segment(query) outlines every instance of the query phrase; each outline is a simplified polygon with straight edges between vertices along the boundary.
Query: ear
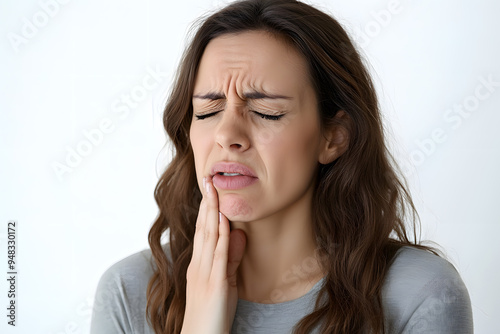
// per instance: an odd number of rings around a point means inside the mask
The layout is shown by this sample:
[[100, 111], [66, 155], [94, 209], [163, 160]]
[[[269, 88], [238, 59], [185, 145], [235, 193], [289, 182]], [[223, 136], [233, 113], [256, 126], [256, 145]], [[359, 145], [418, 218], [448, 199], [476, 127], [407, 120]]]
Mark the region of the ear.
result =
[[327, 164], [333, 162], [345, 152], [349, 143], [349, 138], [348, 123], [350, 122], [350, 118], [343, 110], [339, 110], [335, 116], [335, 121], [327, 128], [323, 130], [323, 137], [320, 149], [318, 160], [321, 164]]

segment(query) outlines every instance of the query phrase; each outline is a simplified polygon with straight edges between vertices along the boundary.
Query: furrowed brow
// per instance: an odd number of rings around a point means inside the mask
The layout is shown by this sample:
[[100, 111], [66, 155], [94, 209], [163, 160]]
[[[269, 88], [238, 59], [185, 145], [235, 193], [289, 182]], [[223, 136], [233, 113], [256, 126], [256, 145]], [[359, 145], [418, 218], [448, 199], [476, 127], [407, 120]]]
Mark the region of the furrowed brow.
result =
[[253, 91], [244, 94], [245, 99], [257, 100], [258, 99], [292, 99], [292, 97], [276, 94], [269, 94], [257, 91]]
[[205, 94], [199, 95], [200, 94], [193, 95], [193, 98], [199, 99], [210, 100], [216, 100], [225, 99], [225, 95], [221, 93], [214, 92], [210, 92]]
[[[292, 97], [276, 94], [269, 94], [257, 91], [254, 91], [243, 94], [245, 99], [255, 100], [262, 99], [285, 99], [289, 100], [293, 98]], [[218, 100], [225, 99], [225, 95], [222, 93], [212, 92], [208, 92], [210, 93], [203, 94], [199, 94], [193, 95], [193, 98], [199, 99], [210, 100]]]

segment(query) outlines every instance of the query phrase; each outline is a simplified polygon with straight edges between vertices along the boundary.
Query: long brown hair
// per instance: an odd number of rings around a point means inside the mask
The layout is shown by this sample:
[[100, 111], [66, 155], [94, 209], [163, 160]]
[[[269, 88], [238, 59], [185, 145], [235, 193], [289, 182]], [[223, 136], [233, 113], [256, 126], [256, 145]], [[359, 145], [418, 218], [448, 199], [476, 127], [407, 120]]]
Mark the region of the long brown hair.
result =
[[[357, 333], [368, 330], [374, 333], [383, 333], [384, 327], [381, 291], [385, 276], [397, 250], [406, 245], [422, 248], [408, 237], [406, 223], [411, 223], [415, 239], [418, 216], [403, 177], [386, 146], [379, 107], [372, 81], [354, 45], [340, 24], [330, 16], [304, 3], [290, 0], [247, 0], [233, 3], [205, 19], [197, 31], [185, 52], [164, 112], [163, 124], [176, 149], [173, 158], [155, 188], [155, 199], [159, 207], [159, 214], [149, 233], [149, 241], [156, 267], [147, 289], [147, 309], [148, 319], [156, 333], [180, 333], [186, 304], [186, 271], [191, 259], [196, 217], [202, 196], [197, 185], [189, 132], [192, 115], [192, 93], [197, 69], [206, 46], [213, 39], [224, 34], [255, 30], [263, 30], [285, 38], [306, 58], [317, 95], [322, 127], [343, 126], [349, 131], [349, 143], [346, 152], [334, 162], [324, 165], [319, 164], [313, 201], [313, 227], [322, 264], [328, 274], [319, 295], [314, 312], [302, 318], [295, 328], [295, 333], [307, 333], [319, 323], [321, 333]], [[169, 228], [169, 259], [160, 241]], [[340, 109], [348, 115], [349, 122], [341, 123], [335, 116]]]

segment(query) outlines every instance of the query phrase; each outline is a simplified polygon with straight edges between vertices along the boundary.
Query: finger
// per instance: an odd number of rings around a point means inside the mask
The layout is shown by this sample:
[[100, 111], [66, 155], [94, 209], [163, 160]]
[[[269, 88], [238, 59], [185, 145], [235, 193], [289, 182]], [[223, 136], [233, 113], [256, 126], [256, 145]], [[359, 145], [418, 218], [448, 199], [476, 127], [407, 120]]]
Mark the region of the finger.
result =
[[228, 279], [228, 283], [230, 287], [236, 287], [237, 283], [237, 270], [240, 264], [245, 250], [246, 244], [246, 236], [243, 230], [239, 229], [234, 229], [236, 230], [230, 231], [228, 251], [227, 275]]
[[221, 213], [219, 213], [219, 229], [218, 242], [216, 248], [214, 252], [213, 269], [212, 276], [217, 281], [221, 282], [227, 279], [228, 252], [229, 248], [229, 243], [230, 231], [229, 222], [227, 218]]
[[195, 232], [193, 242], [193, 249], [192, 258], [190, 264], [193, 267], [198, 268], [201, 260], [204, 240], [204, 235], [205, 225], [207, 213], [207, 203], [205, 185], [206, 181], [204, 176], [202, 191], [203, 197], [201, 201], [195, 227]]
[[200, 265], [200, 269], [209, 273], [212, 271], [214, 252], [219, 238], [219, 219], [218, 215], [219, 213], [217, 193], [211, 179], [208, 179], [206, 183], [206, 216], [203, 228], [203, 236], [202, 255]]

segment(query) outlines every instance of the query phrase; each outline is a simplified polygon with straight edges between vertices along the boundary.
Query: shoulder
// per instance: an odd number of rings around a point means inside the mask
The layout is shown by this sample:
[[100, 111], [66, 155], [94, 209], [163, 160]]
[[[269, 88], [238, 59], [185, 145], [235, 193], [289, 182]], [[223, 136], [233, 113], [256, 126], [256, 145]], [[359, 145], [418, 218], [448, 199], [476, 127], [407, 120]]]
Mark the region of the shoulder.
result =
[[146, 308], [147, 302], [146, 293], [149, 282], [155, 270], [151, 249], [145, 249], [141, 251], [128, 256], [112, 265], [102, 274], [97, 287], [94, 300], [92, 316], [91, 329], [91, 334], [108, 333], [131, 333], [135, 332], [150, 333], [146, 319]]
[[107, 281], [117, 281], [126, 282], [135, 281], [139, 278], [144, 278], [154, 271], [154, 266], [152, 258], [152, 254], [150, 249], [144, 249], [142, 251], [132, 254], [113, 264], [104, 272], [100, 280], [100, 283]]
[[154, 271], [151, 250], [149, 249], [145, 249], [141, 251], [128, 256], [110, 266], [102, 275], [98, 284], [97, 292], [103, 295], [108, 295], [113, 293], [116, 295], [125, 291], [133, 292], [146, 286]]
[[[386, 279], [386, 285], [391, 288], [391, 291], [411, 291], [418, 290], [429, 283], [436, 284], [443, 284], [450, 283], [449, 280], [459, 280], [460, 278], [455, 268], [446, 260], [434, 254], [424, 250], [406, 246], [401, 248], [396, 254], [392, 264], [389, 269]], [[435, 278], [441, 278], [438, 280]]]
[[[147, 248], [139, 252], [130, 255], [110, 266], [103, 274], [100, 280], [99, 284], [109, 283], [113, 282], [115, 283], [119, 282], [126, 285], [130, 284], [135, 285], [144, 281], [149, 281], [156, 268], [153, 259], [151, 249]], [[170, 254], [168, 244], [162, 246], [165, 253], [170, 260]]]
[[456, 269], [445, 259], [426, 251], [411, 247], [403, 247], [397, 253], [388, 271], [382, 291], [382, 298], [387, 326], [390, 333], [472, 333], [472, 314], [469, 295], [466, 287]]

